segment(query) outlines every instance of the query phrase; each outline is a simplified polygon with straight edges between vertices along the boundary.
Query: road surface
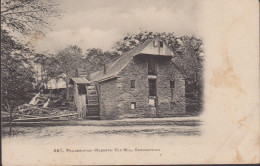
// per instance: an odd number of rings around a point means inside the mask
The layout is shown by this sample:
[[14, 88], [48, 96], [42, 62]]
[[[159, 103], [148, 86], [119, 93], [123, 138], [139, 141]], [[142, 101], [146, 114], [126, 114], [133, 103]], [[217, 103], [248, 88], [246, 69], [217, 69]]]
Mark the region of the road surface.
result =
[[[50, 122], [44, 122], [43, 126], [41, 121], [41, 123], [33, 123], [29, 125], [15, 125], [12, 127], [13, 131], [13, 137], [39, 138], [56, 137], [67, 137], [65, 136], [74, 137], [82, 137], [92, 135], [178, 135], [187, 136], [192, 135], [196, 136], [201, 134], [200, 128], [201, 126], [201, 122], [198, 117], [175, 117], [173, 118], [158, 118], [136, 119], [114, 120], [88, 120], [65, 122], [60, 123]], [[2, 127], [2, 134], [3, 138], [9, 138], [9, 128], [9, 126]]]

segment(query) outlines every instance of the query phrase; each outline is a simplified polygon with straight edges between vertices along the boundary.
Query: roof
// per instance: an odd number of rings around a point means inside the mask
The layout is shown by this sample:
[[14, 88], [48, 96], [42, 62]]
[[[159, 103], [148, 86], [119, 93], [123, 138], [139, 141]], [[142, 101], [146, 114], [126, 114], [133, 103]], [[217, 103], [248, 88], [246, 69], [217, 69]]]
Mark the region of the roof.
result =
[[86, 84], [91, 82], [89, 81], [84, 77], [73, 77], [75, 78], [71, 78], [69, 84], [75, 83], [78, 84]]
[[[143, 54], [159, 56], [172, 57], [174, 56], [174, 54], [171, 48], [167, 45], [165, 41], [158, 36], [158, 37], [155, 38], [147, 42], [149, 43], [145, 46], [146, 47], [142, 49], [139, 54]], [[162, 42], [164, 46], [161, 47], [159, 43], [160, 40], [160, 44]], [[132, 55], [134, 56], [138, 55], [137, 53], [136, 55]], [[153, 41], [158, 41], [156, 42]]]
[[139, 46], [138, 46], [127, 52], [120, 57], [115, 61], [108, 64], [107, 63], [106, 69], [106, 73], [104, 76], [103, 71], [103, 70], [98, 71], [90, 74], [90, 77], [91, 81], [98, 81], [105, 80], [108, 78], [112, 78], [116, 77], [117, 74], [132, 60], [133, 56], [139, 53], [148, 45], [150, 41], [147, 41], [145, 42]]
[[[90, 74], [90, 80], [93, 82], [98, 81], [96, 82], [100, 82], [117, 77], [117, 76], [122, 69], [124, 69], [127, 64], [132, 60], [134, 56], [141, 54], [149, 54], [163, 56], [169, 56], [173, 57], [173, 53], [171, 50], [165, 53], [165, 52], [162, 54], [159, 53], [159, 54], [153, 50], [155, 52], [150, 51], [150, 53], [148, 50], [150, 46], [150, 45], [154, 44], [152, 42], [156, 40], [160, 40], [161, 41], [160, 37], [156, 37], [156, 38], [148, 40], [142, 44], [132, 49], [124, 54], [115, 61], [110, 63], [106, 65], [106, 74], [102, 73], [105, 71], [101, 70]], [[164, 41], [162, 40], [167, 47], [168, 48], [170, 49]], [[158, 51], [158, 49], [155, 50]]]
[[44, 83], [44, 87], [47, 89], [61, 89], [66, 88], [66, 82], [64, 78], [60, 77], [56, 79], [51, 79]]

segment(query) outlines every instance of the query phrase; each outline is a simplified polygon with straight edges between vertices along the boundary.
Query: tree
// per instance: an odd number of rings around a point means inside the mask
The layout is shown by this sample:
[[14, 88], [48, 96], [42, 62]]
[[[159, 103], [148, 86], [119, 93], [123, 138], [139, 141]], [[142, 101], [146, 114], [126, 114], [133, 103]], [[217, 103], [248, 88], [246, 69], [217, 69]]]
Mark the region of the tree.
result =
[[78, 68], [82, 68], [83, 66], [82, 49], [77, 46], [69, 46], [64, 49], [59, 51], [56, 55], [50, 58], [47, 66], [48, 67], [44, 69], [47, 71], [48, 78], [55, 78], [60, 77], [60, 76], [64, 78], [66, 82], [67, 95], [67, 101], [69, 98], [69, 79], [75, 75], [75, 70]]
[[195, 93], [191, 97], [195, 99], [201, 99], [202, 95], [202, 89], [203, 79], [202, 81], [203, 75], [203, 60], [204, 62], [203, 55], [203, 44], [201, 39], [198, 39], [193, 36], [191, 37], [187, 36], [183, 36], [179, 38], [178, 42], [178, 46], [176, 50], [176, 53], [180, 56], [177, 60], [177, 64], [178, 63], [180, 68], [184, 71], [187, 79], [187, 83], [189, 86], [187, 90], [187, 91], [191, 91], [191, 93]]
[[144, 31], [146, 32], [141, 32], [137, 34], [128, 34], [122, 39], [118, 41], [117, 41], [113, 47], [113, 49], [121, 54], [122, 54], [141, 44], [150, 39], [156, 38], [157, 34], [158, 33], [148, 32]]
[[20, 44], [15, 41], [8, 33], [7, 31], [3, 30], [1, 32], [1, 109], [6, 111], [10, 111], [14, 109], [19, 105], [22, 104], [28, 100], [28, 94], [33, 88], [33, 74], [32, 67], [30, 66], [28, 58], [25, 56], [25, 52], [29, 52], [29, 50], [25, 48]]
[[177, 37], [172, 33], [161, 33], [145, 32], [141, 32], [137, 34], [127, 34], [124, 38], [117, 42], [115, 44], [113, 48], [118, 52], [122, 54], [141, 44], [150, 39], [152, 39], [159, 35], [167, 44], [173, 51], [176, 57], [174, 60], [183, 72], [186, 79], [187, 86], [186, 87], [186, 91], [191, 93], [190, 98], [200, 101], [202, 97], [202, 93], [203, 89], [202, 88], [203, 82], [202, 78], [203, 74], [203, 45], [202, 40], [195, 37], [185, 36]]
[[114, 60], [120, 56], [121, 55], [117, 52], [115, 51], [109, 52], [111, 51], [107, 51], [103, 52], [101, 49], [97, 48], [86, 49], [85, 59], [85, 63], [84, 67], [87, 71], [89, 73], [99, 70], [102, 66]]
[[32, 34], [36, 37], [40, 34], [44, 34], [43, 29], [45, 28], [49, 28], [50, 18], [55, 18], [58, 13], [57, 2], [50, 0], [3, 0], [1, 3], [1, 110], [10, 111], [10, 134], [11, 132], [12, 111], [17, 108], [18, 105], [25, 103], [29, 99], [28, 94], [33, 90], [34, 74], [31, 64], [31, 60], [32, 60], [30, 55], [34, 54], [32, 50], [27, 47], [31, 43], [23, 44], [19, 43], [17, 39], [13, 37], [10, 33], [11, 31], [15, 32], [12, 34], [21, 34], [25, 37]]
[[1, 3], [1, 28], [5, 28], [6, 29], [8, 28], [12, 30], [20, 33], [24, 35], [26, 35], [38, 33], [43, 33], [42, 29], [48, 29], [51, 27], [50, 24], [54, 19], [55, 18], [59, 16], [60, 10], [59, 10], [57, 1], [51, 0], [3, 0]]
[[[117, 54], [116, 58], [128, 51], [139, 45], [143, 44], [146, 41], [154, 38], [159, 35], [167, 44], [173, 51], [176, 57], [174, 60], [183, 72], [187, 81], [188, 91], [191, 90], [193, 94], [192, 98], [198, 100], [202, 97], [202, 88], [203, 80], [202, 82], [203, 62], [203, 45], [202, 40], [195, 37], [185, 36], [178, 37], [173, 33], [160, 33], [148, 32], [144, 31], [146, 32], [141, 32], [137, 34], [128, 34], [122, 39], [115, 43], [113, 47], [114, 50], [113, 54]], [[96, 70], [100, 68], [108, 59], [100, 49], [88, 49], [87, 52], [87, 58], [86, 58], [88, 66], [93, 66], [91, 70]]]
[[34, 67], [34, 69], [36, 80], [35, 88], [38, 90], [42, 89], [45, 83], [52, 79], [50, 76], [55, 74], [49, 73], [49, 75], [48, 76], [46, 71], [54, 71], [55, 68], [53, 69], [51, 69], [51, 67], [55, 67], [56, 62], [54, 55], [50, 54], [43, 54], [37, 53], [35, 54], [34, 54], [31, 62]]

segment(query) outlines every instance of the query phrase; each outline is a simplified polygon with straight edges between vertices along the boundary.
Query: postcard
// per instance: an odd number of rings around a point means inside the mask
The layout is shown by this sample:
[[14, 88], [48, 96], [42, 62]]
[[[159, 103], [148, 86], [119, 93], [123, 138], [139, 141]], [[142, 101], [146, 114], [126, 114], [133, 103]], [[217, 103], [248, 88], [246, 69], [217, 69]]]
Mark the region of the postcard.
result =
[[256, 164], [260, 162], [260, 151], [259, 74], [259, 1], [253, 0], [131, 0], [30, 0], [22, 1], [4, 0], [1, 4], [1, 125], [2, 165], [159, 165], [170, 164], [174, 165], [185, 164]]

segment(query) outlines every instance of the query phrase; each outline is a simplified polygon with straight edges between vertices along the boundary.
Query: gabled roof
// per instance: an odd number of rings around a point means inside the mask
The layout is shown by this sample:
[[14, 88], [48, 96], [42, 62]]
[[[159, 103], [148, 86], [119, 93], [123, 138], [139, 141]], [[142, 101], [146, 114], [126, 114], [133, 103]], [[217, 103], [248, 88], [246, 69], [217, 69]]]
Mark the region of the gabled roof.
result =
[[81, 84], [87, 84], [91, 82], [89, 81], [84, 77], [73, 77], [75, 78], [71, 78], [69, 82], [69, 84], [74, 84], [72, 83]]
[[91, 74], [90, 73], [90, 77], [91, 81], [100, 81], [107, 78], [114, 78], [128, 63], [132, 60], [133, 56], [139, 53], [148, 45], [150, 41], [147, 41], [142, 44], [141, 45], [134, 48], [124, 54], [115, 61], [108, 64], [107, 63], [106, 69], [106, 73], [104, 76], [103, 71], [103, 70], [98, 71]]
[[[134, 56], [141, 54], [147, 54], [161, 56], [168, 56], [173, 57], [173, 53], [172, 51], [163, 40], [160, 39], [160, 37], [156, 37], [156, 38], [149, 40], [148, 40], [142, 44], [132, 49], [124, 54], [115, 61], [110, 63], [106, 65], [106, 74], [102, 73], [105, 71], [101, 70], [90, 74], [90, 80], [93, 82], [98, 81], [96, 82], [100, 82], [117, 77], [117, 76], [122, 69], [124, 69], [127, 64], [132, 60]], [[153, 46], [153, 41], [157, 40], [163, 41], [164, 45], [169, 49], [168, 52], [163, 51], [165, 52], [162, 54], [158, 53], [158, 48], [155, 49], [157, 50], [152, 50], [147, 47], [149, 47]]]
[[[159, 36], [155, 38], [149, 41], [149, 42], [145, 47], [145, 48], [141, 50], [139, 54], [145, 54], [159, 56], [173, 57], [174, 55], [173, 51], [171, 49], [166, 43], [163, 39], [159, 38], [161, 37]], [[162, 44], [162, 47], [159, 45]], [[134, 56], [136, 56], [135, 54]]]

